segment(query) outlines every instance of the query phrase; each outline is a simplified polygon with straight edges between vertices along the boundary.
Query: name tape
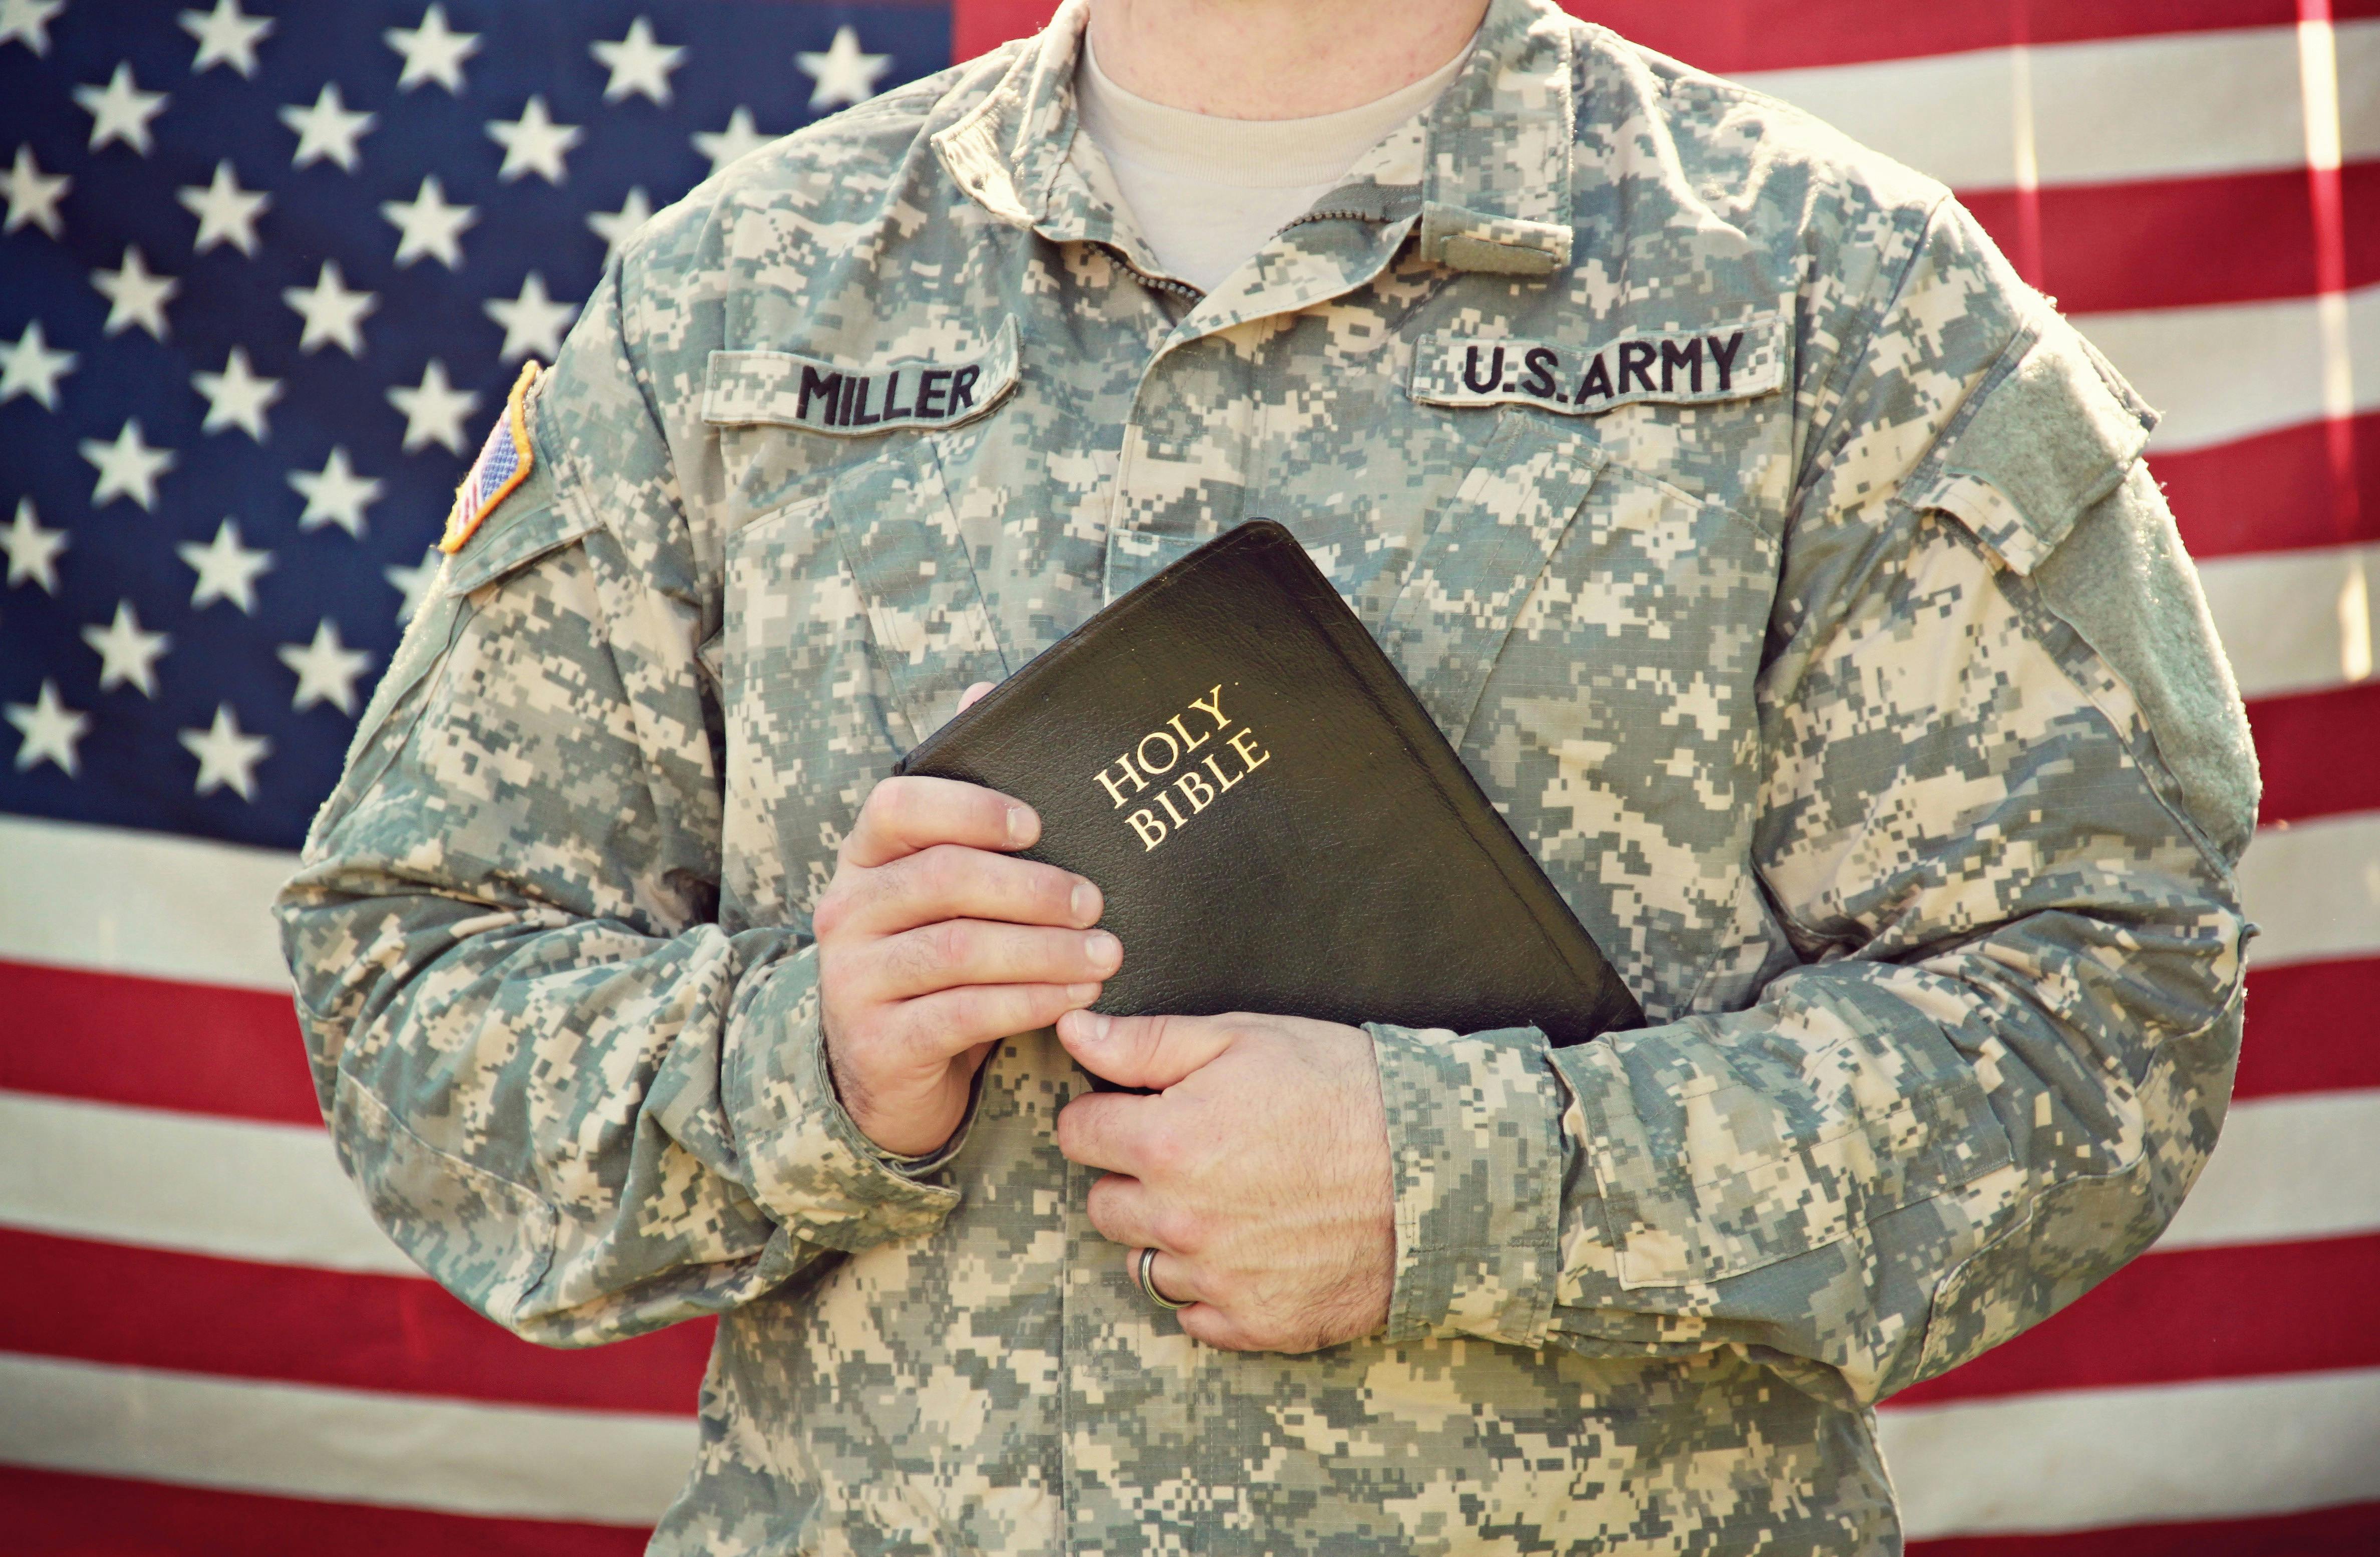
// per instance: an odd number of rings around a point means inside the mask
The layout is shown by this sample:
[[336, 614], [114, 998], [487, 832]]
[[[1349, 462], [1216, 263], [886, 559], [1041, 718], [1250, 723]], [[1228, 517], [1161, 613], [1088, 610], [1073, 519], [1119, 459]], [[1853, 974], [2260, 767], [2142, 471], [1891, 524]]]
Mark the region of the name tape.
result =
[[984, 352], [897, 359], [856, 368], [791, 353], [770, 351], [713, 351], [709, 359], [703, 416], [712, 423], [787, 425], [840, 436], [862, 436], [901, 428], [930, 428], [957, 424], [988, 410], [1014, 387], [1019, 375], [1015, 323], [1010, 319]]
[[1415, 401], [1453, 407], [1522, 402], [1565, 415], [1594, 415], [1636, 402], [1698, 404], [1755, 397], [1780, 389], [1784, 381], [1784, 332], [1781, 319], [1771, 313], [1723, 327], [1695, 331], [1629, 331], [1592, 350], [1534, 340], [1486, 338], [1433, 332], [1416, 348], [1410, 392]]

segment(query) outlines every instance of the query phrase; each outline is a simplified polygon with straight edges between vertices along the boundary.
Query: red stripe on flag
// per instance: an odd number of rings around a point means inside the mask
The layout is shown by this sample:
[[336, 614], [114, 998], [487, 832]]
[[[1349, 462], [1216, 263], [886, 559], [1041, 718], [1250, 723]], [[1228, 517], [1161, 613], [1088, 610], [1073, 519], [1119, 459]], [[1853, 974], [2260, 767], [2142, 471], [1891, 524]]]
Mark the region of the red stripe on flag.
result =
[[[2296, 0], [2069, 0], [2022, 6], [1910, 5], [1906, 0], [1838, 0], [1815, 7], [1801, 0], [1749, 0], [1729, 6], [1663, 0], [1565, 0], [1565, 8], [1648, 47], [1719, 73], [1826, 66], [2010, 46], [2095, 41], [2136, 35], [2296, 25]], [[965, 60], [1038, 30], [1056, 10], [1054, 0], [953, 0], [953, 59]], [[2380, 0], [2337, 0], [2332, 8], [2337, 20], [2380, 15]]]
[[[2032, 278], [2069, 313], [2204, 306], [2311, 296], [2319, 283], [2313, 205], [2303, 169], [2232, 176], [2047, 188], [2037, 191], [2041, 274]], [[2380, 163], [2365, 162], [2342, 169], [2340, 224], [2347, 287], [2380, 283]], [[1961, 200], [2005, 251], [2020, 252], [2022, 196], [2013, 190], [1962, 191]]]
[[0, 1350], [152, 1368], [527, 1405], [692, 1415], [716, 1321], [690, 1320], [648, 1335], [589, 1350], [556, 1350], [526, 1342], [479, 1315], [429, 1280], [283, 1267], [0, 1230], [0, 1270], [6, 1270], [10, 1297], [0, 1308]]
[[284, 1123], [322, 1123], [290, 995], [14, 963], [0, 962], [0, 1010], [7, 1010], [16, 1038], [0, 1048], [0, 1089]]
[[2310, 964], [2252, 971], [2248, 979], [2246, 1031], [2233, 1096], [2243, 1098], [2380, 1088], [2380, 957]]
[[1954, 1537], [1910, 1543], [1910, 1557], [2369, 1557], [2380, 1549], [2380, 1503], [2361, 1503], [2301, 1513], [2216, 1522], [2165, 1524], [2034, 1535]]
[[2265, 825], [2380, 809], [2380, 679], [2323, 692], [2253, 699], [2246, 707], [2264, 778], [2259, 821]]
[[2053, 1317], [1957, 1369], [1893, 1396], [1892, 1405], [1910, 1405], [2045, 1391], [2116, 1387], [2380, 1366], [2380, 1328], [2343, 1321], [2341, 1294], [2380, 1290], [2380, 1235], [2302, 1242], [2184, 1249], [2143, 1255]]
[[0, 1521], [8, 1551], [21, 1557], [428, 1557], [434, 1553], [468, 1553], [474, 1557], [636, 1557], [646, 1546], [650, 1532], [642, 1528], [486, 1517], [285, 1498], [0, 1466]]
[[2380, 540], [2380, 413], [2356, 418], [2350, 424], [2362, 518], [2344, 534], [2337, 517], [2338, 482], [2326, 423], [2307, 423], [2226, 444], [2175, 454], [2152, 454], [2149, 467], [2163, 484], [2188, 549], [2198, 558], [2310, 548]]

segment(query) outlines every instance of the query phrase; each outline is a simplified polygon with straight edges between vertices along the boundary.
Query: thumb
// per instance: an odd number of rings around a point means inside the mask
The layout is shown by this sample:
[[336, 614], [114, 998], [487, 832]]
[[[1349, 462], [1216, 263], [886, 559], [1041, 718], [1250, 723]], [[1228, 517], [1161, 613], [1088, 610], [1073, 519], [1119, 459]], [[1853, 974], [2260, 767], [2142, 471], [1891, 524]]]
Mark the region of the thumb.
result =
[[1232, 1048], [1237, 1035], [1231, 1022], [1221, 1017], [1173, 1016], [1113, 1016], [1083, 1008], [1065, 1013], [1057, 1025], [1062, 1044], [1087, 1069], [1118, 1085], [1161, 1089], [1174, 1086]]

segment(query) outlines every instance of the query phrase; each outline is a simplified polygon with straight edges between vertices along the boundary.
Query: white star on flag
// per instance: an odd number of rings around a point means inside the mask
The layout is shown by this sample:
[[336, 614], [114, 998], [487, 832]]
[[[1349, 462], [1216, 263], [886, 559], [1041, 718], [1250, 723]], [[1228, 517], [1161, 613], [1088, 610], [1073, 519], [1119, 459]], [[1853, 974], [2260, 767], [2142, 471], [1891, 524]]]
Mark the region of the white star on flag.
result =
[[642, 94], [660, 106], [667, 106], [672, 99], [668, 73], [679, 67], [687, 51], [683, 45], [663, 45], [657, 42], [647, 17], [635, 18], [625, 39], [615, 42], [596, 41], [590, 44], [590, 54], [610, 71], [603, 96], [605, 103], [616, 103], [633, 94]]
[[505, 149], [499, 175], [501, 180], [509, 182], [533, 172], [557, 187], [565, 179], [565, 156], [585, 138], [582, 128], [552, 121], [541, 93], [529, 96], [518, 119], [488, 121], [486, 133]]
[[55, 239], [62, 235], [62, 222], [57, 204], [73, 184], [70, 176], [42, 174], [29, 145], [19, 145], [6, 181], [5, 195], [8, 207], [5, 219], [0, 219], [0, 235], [9, 234], [30, 223]]
[[322, 618], [310, 644], [283, 644], [275, 651], [280, 661], [298, 675], [292, 707], [300, 712], [320, 701], [331, 701], [341, 712], [352, 716], [356, 711], [355, 681], [372, 662], [372, 654], [343, 646], [335, 622], [327, 617]]
[[336, 261], [326, 259], [322, 262], [315, 284], [310, 288], [288, 287], [281, 294], [288, 307], [301, 315], [303, 325], [299, 346], [301, 353], [310, 353], [325, 344], [335, 345], [353, 358], [362, 355], [361, 321], [377, 308], [377, 296], [371, 292], [347, 289]]
[[0, 405], [20, 395], [30, 395], [46, 409], [55, 410], [58, 380], [74, 370], [79, 355], [71, 351], [48, 349], [41, 321], [30, 320], [16, 343], [0, 345]]
[[218, 64], [227, 64], [244, 78], [252, 76], [257, 67], [256, 46], [275, 26], [270, 18], [249, 18], [241, 11], [237, 0], [218, 0], [212, 11], [183, 10], [177, 18], [181, 27], [200, 43], [191, 68], [194, 74], [202, 73]]
[[463, 87], [462, 63], [480, 49], [479, 34], [450, 30], [442, 5], [432, 4], [426, 9], [421, 22], [416, 29], [388, 29], [382, 35], [389, 46], [402, 55], [405, 62], [397, 86], [407, 91], [424, 81], [434, 81], [458, 96]]
[[413, 566], [394, 565], [383, 567], [383, 575], [390, 586], [398, 591], [401, 597], [395, 618], [402, 623], [409, 623], [427, 602], [442, 569], [445, 555], [433, 545], [425, 549], [421, 561]]
[[176, 198], [200, 221], [193, 253], [204, 254], [221, 243], [230, 242], [247, 256], [254, 257], [258, 242], [254, 223], [271, 201], [268, 194], [242, 189], [228, 158], [217, 163], [211, 184], [203, 189], [193, 185], [180, 189]]
[[274, 566], [270, 551], [243, 547], [237, 524], [228, 517], [222, 521], [212, 541], [204, 546], [192, 541], [176, 544], [176, 553], [197, 574], [190, 602], [193, 609], [201, 609], [219, 600], [227, 600], [245, 614], [255, 614], [255, 580]]
[[478, 406], [480, 397], [476, 391], [455, 389], [450, 381], [442, 361], [433, 358], [426, 363], [420, 383], [414, 386], [397, 385], [387, 390], [387, 399], [407, 419], [402, 451], [409, 454], [433, 442], [458, 455], [464, 451], [463, 420]]
[[892, 67], [892, 55], [863, 53], [855, 29], [848, 25], [839, 27], [826, 52], [798, 52], [795, 57], [800, 68], [813, 78], [815, 84], [808, 103], [812, 111], [838, 104], [855, 104], [876, 95], [876, 81]]
[[334, 446], [320, 472], [292, 470], [287, 473], [288, 483], [307, 499], [298, 522], [301, 532], [334, 523], [352, 536], [361, 538], [366, 525], [365, 510], [380, 497], [384, 483], [375, 478], [360, 476], [354, 470], [344, 446]]
[[718, 132], [695, 132], [690, 138], [697, 150], [711, 163], [711, 172], [715, 174], [751, 151], [766, 144], [776, 138], [758, 131], [749, 107], [739, 104], [732, 111], [726, 128]]
[[46, 56], [50, 44], [46, 25], [65, 7], [65, 0], [0, 0], [0, 47], [13, 41], [21, 41], [37, 56]]
[[402, 268], [426, 254], [453, 269], [462, 265], [460, 234], [477, 221], [476, 207], [447, 204], [440, 180], [434, 174], [425, 176], [412, 202], [385, 201], [380, 208], [385, 219], [401, 231], [394, 263]]
[[12, 588], [29, 580], [38, 585], [44, 592], [55, 595], [58, 588], [55, 559], [69, 545], [67, 531], [45, 529], [40, 525], [30, 497], [19, 497], [11, 526], [0, 534], [0, 551], [5, 551], [7, 558], [6, 584]]
[[74, 89], [73, 98], [93, 119], [87, 150], [95, 152], [119, 140], [145, 157], [154, 147], [150, 123], [165, 106], [169, 95], [162, 91], [153, 92], [139, 90], [128, 62], [119, 63], [105, 88], [88, 84]]
[[653, 208], [643, 187], [638, 185], [630, 189], [619, 211], [612, 213], [590, 212], [586, 218], [589, 225], [606, 244], [606, 264], [617, 256], [620, 249], [652, 215]]
[[43, 679], [35, 704], [7, 704], [5, 710], [6, 719], [22, 736], [14, 762], [18, 771], [29, 770], [43, 760], [50, 760], [71, 777], [79, 772], [77, 743], [89, 731], [90, 717], [62, 705], [54, 680]]
[[192, 378], [193, 387], [210, 403], [200, 432], [210, 433], [236, 425], [261, 444], [268, 437], [267, 410], [283, 395], [281, 381], [254, 374], [243, 347], [230, 347], [225, 368], [219, 372], [194, 372]]
[[119, 496], [129, 498], [144, 510], [154, 511], [157, 480], [177, 461], [171, 448], [153, 448], [146, 444], [138, 419], [127, 420], [112, 444], [94, 439], [81, 440], [79, 452], [99, 470], [91, 503], [94, 509]]
[[167, 329], [164, 312], [164, 305], [179, 292], [178, 280], [150, 272], [137, 246], [128, 245], [120, 267], [115, 270], [94, 269], [91, 274], [92, 284], [110, 302], [110, 311], [103, 326], [103, 335], [112, 336], [136, 324], [162, 342], [166, 338]]
[[325, 83], [311, 106], [285, 105], [279, 110], [280, 120], [299, 138], [292, 161], [293, 168], [302, 168], [325, 158], [335, 163], [343, 171], [354, 172], [359, 156], [357, 141], [377, 123], [377, 116], [370, 112], [346, 110], [336, 82]]
[[501, 361], [509, 362], [530, 355], [550, 362], [559, 351], [562, 333], [576, 313], [577, 305], [550, 298], [540, 274], [532, 270], [524, 280], [519, 295], [514, 299], [492, 298], [483, 304], [486, 313], [506, 331], [499, 355]]
[[85, 626], [81, 638], [103, 659], [98, 687], [103, 692], [118, 685], [129, 685], [152, 699], [157, 694], [154, 663], [171, 642], [167, 634], [142, 630], [131, 600], [120, 600], [109, 626]]
[[243, 735], [229, 706], [219, 702], [212, 726], [207, 730], [185, 729], [179, 733], [179, 742], [200, 760], [194, 792], [203, 795], [226, 785], [246, 800], [253, 800], [254, 768], [269, 752], [272, 745], [266, 737]]

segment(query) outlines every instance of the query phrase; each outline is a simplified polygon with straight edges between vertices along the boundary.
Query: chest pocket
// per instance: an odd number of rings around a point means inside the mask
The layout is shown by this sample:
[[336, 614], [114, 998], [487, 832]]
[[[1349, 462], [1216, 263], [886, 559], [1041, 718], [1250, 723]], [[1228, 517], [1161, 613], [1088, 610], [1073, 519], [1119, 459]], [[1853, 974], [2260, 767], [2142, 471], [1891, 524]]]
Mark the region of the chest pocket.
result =
[[1521, 609], [1608, 460], [1583, 429], [1516, 407], [1503, 412], [1485, 453], [1435, 518], [1377, 636], [1449, 740], [1459, 744]]

